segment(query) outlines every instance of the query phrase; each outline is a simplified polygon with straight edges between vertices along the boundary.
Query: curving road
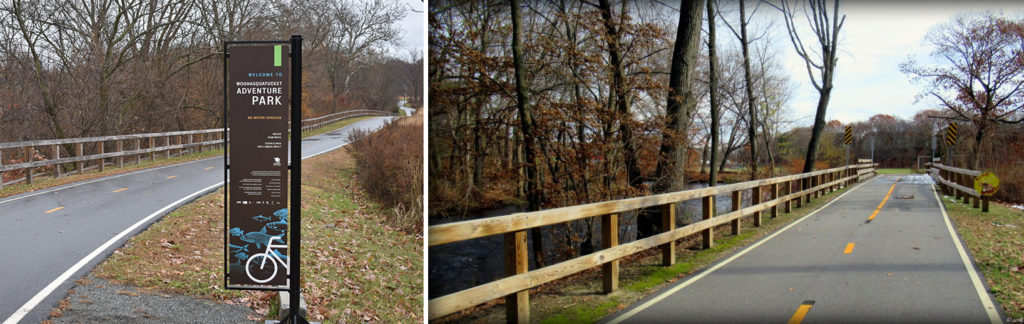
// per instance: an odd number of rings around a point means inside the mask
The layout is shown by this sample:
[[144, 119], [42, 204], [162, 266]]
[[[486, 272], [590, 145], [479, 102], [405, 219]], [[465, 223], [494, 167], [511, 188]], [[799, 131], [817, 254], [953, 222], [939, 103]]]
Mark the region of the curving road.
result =
[[[170, 211], [224, 185], [223, 159], [219, 157], [143, 170], [75, 183], [0, 199], [0, 223], [3, 229], [0, 239], [3, 254], [0, 271], [0, 319], [5, 319], [4, 324], [22, 322], [39, 322], [47, 318], [49, 312], [67, 292], [75, 281], [87, 273], [127, 240]], [[302, 145], [303, 159], [329, 152], [347, 144], [347, 133], [353, 129], [378, 129], [391, 117], [377, 117], [360, 121], [334, 131], [304, 139]]]

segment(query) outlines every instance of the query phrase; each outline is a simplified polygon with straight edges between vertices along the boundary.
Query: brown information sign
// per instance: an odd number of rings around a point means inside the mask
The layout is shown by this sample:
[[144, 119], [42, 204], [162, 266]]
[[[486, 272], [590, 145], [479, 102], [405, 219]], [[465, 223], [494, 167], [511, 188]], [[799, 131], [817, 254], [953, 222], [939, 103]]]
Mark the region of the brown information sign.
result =
[[288, 132], [290, 93], [290, 64], [282, 64], [290, 49], [287, 45], [231, 46], [229, 53], [227, 88], [229, 120], [229, 161], [230, 165], [228, 235], [229, 286], [268, 287], [286, 287], [289, 265], [287, 238], [289, 216], [288, 209]]

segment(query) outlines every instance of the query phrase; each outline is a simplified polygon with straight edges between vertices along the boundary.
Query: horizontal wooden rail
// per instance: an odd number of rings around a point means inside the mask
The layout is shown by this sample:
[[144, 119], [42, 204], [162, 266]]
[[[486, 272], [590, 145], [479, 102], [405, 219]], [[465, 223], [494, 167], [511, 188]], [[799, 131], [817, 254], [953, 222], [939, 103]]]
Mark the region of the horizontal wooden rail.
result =
[[868, 168], [871, 164], [860, 165], [823, 170], [807, 173], [698, 189], [640, 197], [550, 209], [541, 211], [517, 213], [499, 217], [494, 217], [430, 226], [428, 245], [433, 246], [543, 226], [552, 225], [580, 219], [656, 206], [714, 195], [727, 193], [791, 181], [795, 181], [849, 168]]
[[[510, 273], [508, 277], [429, 300], [428, 315], [431, 320], [502, 297], [511, 298], [514, 302], [506, 303], [506, 307], [528, 309], [528, 295], [522, 294], [529, 289], [592, 268], [603, 265], [605, 291], [609, 292], [618, 288], [618, 266], [608, 266], [623, 257], [652, 248], [662, 247], [664, 256], [674, 256], [663, 249], [672, 245], [676, 240], [698, 234], [704, 235], [705, 249], [711, 246], [711, 232], [715, 227], [729, 223], [733, 224], [734, 233], [738, 233], [739, 218], [751, 215], [755, 217], [755, 226], [759, 226], [761, 212], [771, 210], [774, 218], [777, 206], [786, 205], [785, 211], [790, 212], [789, 204], [807, 199], [822, 193], [850, 185], [863, 177], [862, 169], [874, 169], [878, 164], [860, 164], [800, 174], [713, 187], [567, 207], [430, 226], [428, 245], [434, 246], [492, 235], [522, 233], [531, 228], [599, 216], [606, 217], [602, 224], [611, 224], [612, 229], [601, 228], [605, 236], [611, 234], [615, 242], [596, 252], [531, 271]], [[651, 207], [662, 206], [664, 210], [670, 210], [675, 203], [697, 198], [704, 199], [704, 220], [625, 244], [617, 245], [617, 218], [606, 216]], [[731, 212], [714, 216], [714, 195], [732, 193], [735, 200], [741, 191], [749, 189], [756, 193], [751, 206], [744, 207], [735, 203]], [[524, 315], [521, 309], [509, 309], [507, 314], [514, 314], [518, 321], [528, 320], [528, 312]], [[811, 185], [798, 191], [793, 191], [794, 181], [809, 181]], [[773, 199], [761, 201], [760, 196], [768, 194]], [[785, 188], [786, 195], [780, 195], [779, 187]], [[526, 262], [518, 257], [509, 261]]]
[[939, 189], [945, 194], [953, 196], [956, 199], [962, 199], [965, 204], [970, 203], [973, 198], [972, 208], [981, 208], [982, 212], [988, 212], [990, 196], [983, 196], [973, 188], [973, 180], [982, 173], [981, 171], [971, 170], [942, 165], [943, 164], [929, 162], [925, 165], [930, 168], [929, 174], [935, 181], [939, 185]]
[[[134, 157], [135, 163], [140, 163], [146, 153], [152, 161], [159, 152], [166, 152], [162, 155], [167, 158], [177, 152], [178, 156], [197, 150], [201, 152], [205, 149], [224, 143], [223, 135], [225, 131], [223, 128], [212, 129], [90, 137], [40, 140], [0, 143], [0, 189], [5, 185], [22, 181], [31, 184], [36, 173], [35, 168], [52, 166], [51, 174], [56, 178], [63, 174], [62, 165], [72, 163], [79, 174], [89, 167], [85, 163], [96, 161], [96, 167], [102, 172], [107, 164], [112, 163], [122, 166], [126, 158]], [[373, 110], [351, 110], [303, 120], [303, 130], [317, 129], [344, 119], [366, 116], [392, 116], [392, 113]], [[20, 152], [24, 162], [4, 165], [3, 153], [5, 149]], [[27, 170], [24, 177], [6, 182], [2, 181], [3, 171]], [[39, 152], [38, 148], [49, 153], [47, 160], [33, 161], [33, 156]], [[93, 154], [85, 154], [85, 143], [95, 148]], [[75, 150], [64, 149], [68, 145]], [[111, 147], [115, 151], [104, 151]], [[115, 161], [106, 162], [107, 158]], [[132, 148], [126, 150], [125, 146]]]

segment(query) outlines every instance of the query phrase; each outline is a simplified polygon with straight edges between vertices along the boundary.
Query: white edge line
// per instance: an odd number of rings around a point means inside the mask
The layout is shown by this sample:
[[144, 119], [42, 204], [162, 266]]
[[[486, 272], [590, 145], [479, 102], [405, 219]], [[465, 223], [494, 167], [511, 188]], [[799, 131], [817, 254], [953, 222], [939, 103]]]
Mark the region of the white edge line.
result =
[[960, 240], [957, 236], [946, 211], [943, 202], [940, 198], [933, 184], [933, 194], [937, 201], [947, 228], [962, 261], [968, 273], [968, 275], [989, 318], [991, 323], [1003, 323], [998, 313], [990, 296], [982, 283], [979, 275], [976, 271], [962, 244]]
[[170, 204], [142, 219], [118, 234], [96, 249], [75, 264], [45, 287], [22, 306], [3, 322], [3, 324], [13, 324], [18, 322], [51, 293], [78, 271], [108, 248], [133, 231], [155, 218], [162, 215], [170, 209], [179, 207], [179, 205], [189, 200], [205, 194], [223, 185], [225, 182], [220, 182], [193, 193]]
[[[89, 262], [129, 233], [156, 217], [161, 216], [169, 210], [177, 207], [184, 202], [206, 194], [223, 185], [223, 181], [189, 195], [170, 204], [151, 214], [123, 231], [100, 246], [66, 271], [44, 288], [10, 316], [1, 324], [14, 324], [18, 322], [65, 281]], [[204, 159], [175, 164], [107, 177], [49, 190], [0, 202], [3, 203], [50, 192], [95, 182], [169, 167], [216, 158]], [[349, 141], [329, 149], [312, 155], [301, 158], [306, 159], [327, 153], [349, 144]]]
[[692, 277], [685, 281], [653, 298], [634, 308], [628, 312], [621, 315], [608, 322], [608, 324], [617, 324], [646, 309], [665, 298], [688, 286], [696, 281], [701, 279], [707, 275], [728, 264], [775, 237], [820, 211], [824, 209], [860, 187], [877, 179], [877, 177], [871, 179], [856, 186], [817, 209], [784, 227], [774, 233], [751, 245], [721, 262], [718, 263], [697, 275]]
[[223, 156], [217, 156], [219, 157], [214, 157], [190, 161], [151, 168], [148, 168], [136, 171], [125, 173], [107, 176], [91, 180], [80, 182], [76, 182], [71, 184], [60, 186], [37, 192], [5, 200], [0, 201], [1, 204], [18, 200], [44, 194], [52, 192], [71, 188], [87, 184], [113, 179], [125, 176], [131, 175], [173, 167], [203, 161], [219, 158]]

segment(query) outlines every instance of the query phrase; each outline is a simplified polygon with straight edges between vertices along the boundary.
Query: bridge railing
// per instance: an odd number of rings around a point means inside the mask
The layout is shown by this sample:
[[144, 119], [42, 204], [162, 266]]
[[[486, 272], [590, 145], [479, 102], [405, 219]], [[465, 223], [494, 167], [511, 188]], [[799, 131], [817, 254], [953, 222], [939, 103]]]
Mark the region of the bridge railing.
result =
[[[149, 160], [155, 160], [157, 156], [170, 157], [212, 149], [223, 143], [224, 128], [213, 129], [107, 136], [0, 143], [0, 189], [5, 185], [24, 181], [31, 185], [35, 176], [49, 174], [55, 178], [64, 175], [63, 165], [73, 163], [75, 173], [81, 174], [88, 169], [99, 169], [102, 173], [107, 165], [124, 166], [125, 160], [139, 164], [148, 155]], [[322, 128], [329, 124], [344, 119], [365, 116], [391, 116], [393, 113], [371, 110], [353, 110], [302, 120], [303, 131]], [[21, 153], [22, 162], [5, 165], [4, 151]], [[5, 171], [23, 170], [25, 176], [5, 182], [2, 176]], [[48, 172], [39, 173], [37, 168], [49, 168]], [[44, 160], [33, 161], [38, 156]]]
[[929, 168], [929, 173], [938, 185], [944, 194], [953, 196], [958, 200], [962, 199], [964, 204], [970, 203], [973, 197], [972, 208], [981, 208], [982, 212], [989, 212], [989, 196], [983, 196], [973, 188], [973, 180], [983, 172], [972, 170], [964, 169], [948, 166], [942, 164], [930, 162], [926, 164]]
[[[713, 229], [729, 222], [733, 234], [740, 233], [740, 218], [752, 215], [754, 227], [760, 226], [763, 212], [767, 210], [772, 218], [778, 215], [779, 204], [787, 214], [795, 203], [797, 207], [825, 193], [857, 182], [875, 172], [876, 164], [859, 164], [806, 173], [691, 190], [609, 201], [437, 225], [429, 227], [428, 246], [434, 246], [494, 235], [504, 235], [507, 277], [429, 300], [428, 307], [429, 319], [436, 319], [504, 296], [506, 303], [506, 319], [510, 322], [529, 322], [529, 289], [598, 266], [602, 266], [604, 293], [618, 290], [619, 259], [651, 248], [660, 247], [664, 266], [675, 263], [675, 241], [693, 235], [701, 235], [704, 249], [713, 246]], [[602, 250], [535, 270], [528, 270], [527, 229], [550, 225], [601, 216]], [[619, 214], [636, 210], [661, 207], [663, 229], [661, 233], [625, 244], [619, 244]], [[675, 205], [691, 199], [702, 199], [702, 221], [675, 228]], [[732, 194], [732, 207], [730, 212], [716, 215], [714, 196], [720, 194]], [[742, 192], [751, 189], [751, 204], [742, 207]]]

